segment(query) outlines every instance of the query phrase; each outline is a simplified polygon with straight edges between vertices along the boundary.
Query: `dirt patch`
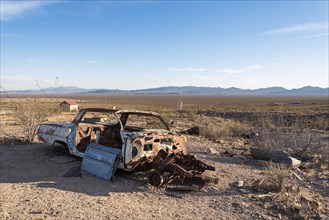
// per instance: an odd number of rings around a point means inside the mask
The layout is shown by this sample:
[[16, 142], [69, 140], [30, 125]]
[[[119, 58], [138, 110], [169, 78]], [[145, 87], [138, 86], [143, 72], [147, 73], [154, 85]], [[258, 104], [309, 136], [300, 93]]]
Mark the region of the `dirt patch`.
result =
[[[231, 156], [224, 153], [228, 150], [217, 143], [213, 143], [198, 137], [189, 137], [190, 151], [204, 161], [216, 167], [215, 173], [207, 173], [220, 178], [218, 184], [208, 185], [198, 191], [186, 192], [176, 192], [172, 190], [157, 189], [142, 181], [135, 181], [131, 173], [122, 172], [116, 176], [114, 181], [108, 182], [82, 171], [80, 178], [75, 175], [81, 161], [77, 159], [58, 163], [51, 158], [67, 158], [66, 152], [43, 144], [21, 145], [0, 145], [0, 163], [1, 167], [0, 178], [0, 219], [60, 219], [64, 218], [69, 219], [77, 218], [90, 219], [126, 219], [130, 218], [137, 219], [233, 219], [241, 218], [246, 219], [256, 218], [263, 219], [278, 218], [278, 210], [267, 209], [257, 201], [252, 200], [249, 194], [242, 193], [236, 185], [236, 182], [242, 180], [247, 183], [266, 176], [266, 168], [257, 164], [254, 160], [247, 156], [241, 148], [231, 148]], [[219, 151], [219, 155], [208, 154], [206, 149], [210, 146]], [[63, 176], [72, 170], [72, 177]], [[323, 187], [326, 182], [316, 181]], [[283, 218], [291, 217], [281, 213]], [[328, 216], [328, 210], [323, 212]]]

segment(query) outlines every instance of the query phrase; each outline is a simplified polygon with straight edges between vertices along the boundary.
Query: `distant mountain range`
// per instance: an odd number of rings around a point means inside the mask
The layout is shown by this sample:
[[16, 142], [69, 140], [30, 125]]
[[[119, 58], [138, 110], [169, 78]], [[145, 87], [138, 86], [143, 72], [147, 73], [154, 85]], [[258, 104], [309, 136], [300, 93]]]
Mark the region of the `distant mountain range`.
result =
[[132, 90], [106, 89], [87, 89], [69, 86], [61, 87], [52, 87], [46, 88], [42, 90], [18, 90], [6, 91], [10, 94], [73, 94], [143, 94], [147, 95], [154, 94], [201, 94], [234, 95], [310, 95], [329, 96], [329, 88], [324, 88], [308, 86], [297, 89], [293, 89], [289, 90], [282, 87], [272, 87], [256, 89], [241, 89], [233, 87], [229, 88], [211, 87], [181, 86], [183, 87], [172, 86], [155, 88]]

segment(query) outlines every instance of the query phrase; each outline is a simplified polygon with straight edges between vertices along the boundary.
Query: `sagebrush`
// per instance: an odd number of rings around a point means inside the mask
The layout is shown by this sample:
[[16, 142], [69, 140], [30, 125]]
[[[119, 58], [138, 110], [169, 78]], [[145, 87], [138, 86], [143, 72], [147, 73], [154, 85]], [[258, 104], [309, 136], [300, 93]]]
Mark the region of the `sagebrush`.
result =
[[48, 104], [44, 102], [37, 98], [28, 98], [21, 101], [12, 101], [11, 103], [13, 111], [14, 117], [16, 118], [17, 122], [21, 127], [25, 135], [25, 141], [29, 142], [33, 142], [39, 126], [39, 124], [47, 120], [47, 117], [54, 113], [58, 113], [59, 109], [58, 109], [57, 105], [52, 104]]

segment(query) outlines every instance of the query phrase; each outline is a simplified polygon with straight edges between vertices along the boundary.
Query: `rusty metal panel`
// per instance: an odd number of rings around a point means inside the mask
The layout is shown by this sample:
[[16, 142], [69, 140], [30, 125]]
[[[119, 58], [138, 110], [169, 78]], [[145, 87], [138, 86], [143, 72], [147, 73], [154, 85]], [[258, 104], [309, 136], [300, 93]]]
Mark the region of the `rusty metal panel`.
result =
[[186, 137], [181, 135], [166, 131], [167, 132], [163, 132], [154, 131], [152, 132], [141, 132], [137, 133], [131, 132], [122, 132], [122, 135], [126, 141], [125, 143], [124, 156], [125, 170], [130, 170], [134, 169], [138, 165], [147, 162], [152, 162], [155, 157], [161, 152], [165, 152], [167, 155], [186, 154]]
[[71, 126], [72, 128], [72, 124], [68, 123], [70, 124], [51, 123], [47, 124], [41, 124], [39, 129], [38, 133], [46, 134], [56, 136], [65, 137], [69, 135], [68, 130]]
[[53, 144], [55, 141], [59, 141], [63, 142], [67, 144], [67, 137], [70, 135], [71, 131], [71, 126], [72, 128], [73, 124], [64, 124], [54, 123], [50, 123], [48, 124], [41, 124], [37, 133], [38, 138], [43, 141], [49, 144]]
[[81, 169], [99, 177], [106, 180], [110, 180], [113, 175], [116, 171], [118, 167], [119, 161], [119, 157], [121, 154], [121, 150], [119, 149], [106, 147], [101, 145], [93, 144], [89, 144], [85, 152], [83, 161], [82, 162]]

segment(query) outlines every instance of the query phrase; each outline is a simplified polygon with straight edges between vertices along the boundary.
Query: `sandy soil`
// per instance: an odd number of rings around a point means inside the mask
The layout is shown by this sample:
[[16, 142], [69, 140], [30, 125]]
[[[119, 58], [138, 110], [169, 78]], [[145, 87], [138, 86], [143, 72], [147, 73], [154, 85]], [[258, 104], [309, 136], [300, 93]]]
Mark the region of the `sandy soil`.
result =
[[[229, 152], [219, 144], [210, 142], [198, 137], [189, 137], [189, 152], [206, 162], [216, 167], [216, 171], [207, 173], [219, 177], [219, 183], [215, 185], [209, 184], [199, 191], [185, 193], [169, 194], [163, 189], [155, 189], [148, 184], [130, 179], [133, 174], [121, 173], [114, 181], [109, 182], [84, 172], [81, 177], [63, 177], [65, 173], [73, 167], [79, 167], [80, 159], [67, 156], [64, 152], [44, 144], [18, 144], [0, 145], [0, 219], [280, 219], [289, 218], [284, 214], [272, 209], [265, 209], [262, 203], [253, 199], [249, 194], [242, 194], [236, 185], [237, 181], [242, 180], [247, 184], [266, 175], [265, 167], [258, 164], [247, 155], [242, 143], [237, 143]], [[213, 155], [206, 152], [209, 145], [219, 151], [220, 155]], [[323, 196], [328, 203], [328, 189], [324, 192]], [[328, 219], [328, 211], [321, 216]], [[328, 180], [322, 184], [328, 188]]]

